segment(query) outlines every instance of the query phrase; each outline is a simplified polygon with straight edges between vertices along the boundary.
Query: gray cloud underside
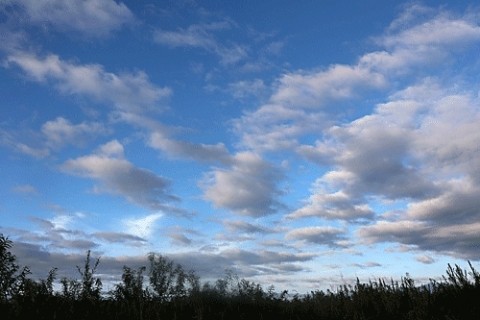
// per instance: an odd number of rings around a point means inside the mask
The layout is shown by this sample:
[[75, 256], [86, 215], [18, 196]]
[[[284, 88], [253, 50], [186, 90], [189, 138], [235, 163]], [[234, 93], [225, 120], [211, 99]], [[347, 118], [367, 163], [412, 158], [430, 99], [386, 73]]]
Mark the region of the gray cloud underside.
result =
[[[209, 253], [202, 253], [195, 251], [168, 255], [168, 257], [183, 265], [188, 270], [195, 270], [201, 277], [217, 279], [223, 277], [227, 269], [232, 270], [242, 277], [269, 274], [290, 274], [300, 269], [295, 263], [310, 261], [316, 256], [312, 254], [297, 254], [268, 251], [251, 251], [235, 249], [221, 251], [217, 254]], [[51, 268], [59, 266], [59, 276], [66, 276], [72, 278], [79, 278], [75, 266], [82, 266], [87, 253], [73, 253], [69, 254], [47, 251], [38, 245], [16, 241], [12, 249], [21, 265], [35, 266], [32, 274], [37, 277], [45, 278]], [[104, 275], [108, 278], [114, 275], [119, 281], [123, 266], [138, 267], [148, 265], [147, 257], [114, 257], [102, 256], [94, 251], [91, 258], [100, 257], [99, 273]]]
[[65, 172], [93, 179], [101, 183], [94, 191], [105, 192], [121, 195], [131, 202], [153, 210], [171, 209], [167, 204], [172, 201], [178, 201], [177, 197], [168, 193], [169, 181], [148, 170], [136, 167], [128, 161], [123, 158], [123, 146], [115, 140], [101, 147], [97, 153], [90, 155], [68, 160], [61, 166]]
[[228, 209], [238, 214], [248, 216], [257, 217], [273, 213], [282, 207], [281, 203], [276, 198], [282, 193], [278, 188], [277, 183], [282, 177], [282, 172], [276, 167], [264, 160], [259, 155], [249, 152], [238, 153], [232, 160], [233, 164], [229, 169], [216, 169], [210, 172], [202, 184], [205, 199], [211, 201], [216, 207]]

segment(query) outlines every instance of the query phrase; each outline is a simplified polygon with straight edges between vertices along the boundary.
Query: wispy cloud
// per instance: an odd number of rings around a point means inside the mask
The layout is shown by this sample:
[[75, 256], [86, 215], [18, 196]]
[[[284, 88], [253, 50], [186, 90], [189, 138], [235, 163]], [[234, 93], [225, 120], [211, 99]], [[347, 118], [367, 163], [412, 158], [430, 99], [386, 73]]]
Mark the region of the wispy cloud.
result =
[[231, 83], [228, 86], [228, 91], [232, 93], [233, 98], [238, 99], [244, 99], [250, 97], [261, 97], [267, 93], [267, 87], [262, 79], [256, 79], [252, 80], [243, 80]]
[[176, 47], [184, 47], [199, 48], [215, 54], [220, 57], [222, 63], [226, 65], [234, 64], [244, 59], [248, 56], [247, 48], [238, 44], [225, 45], [215, 37], [215, 33], [223, 30], [232, 28], [232, 23], [228, 21], [221, 21], [223, 22], [218, 22], [202, 24], [193, 24], [186, 28], [178, 29], [174, 31], [157, 29], [155, 32], [153, 38], [155, 42], [175, 48]]
[[232, 220], [228, 220], [223, 222], [223, 223], [229, 232], [233, 232], [235, 234], [241, 233], [252, 234], [258, 233], [259, 234], [263, 234], [272, 233], [273, 231], [271, 228], [249, 223], [244, 221], [237, 220], [231, 221]]
[[14, 186], [12, 190], [16, 193], [27, 195], [35, 195], [39, 194], [39, 191], [33, 186], [29, 184], [25, 184], [21, 185]]

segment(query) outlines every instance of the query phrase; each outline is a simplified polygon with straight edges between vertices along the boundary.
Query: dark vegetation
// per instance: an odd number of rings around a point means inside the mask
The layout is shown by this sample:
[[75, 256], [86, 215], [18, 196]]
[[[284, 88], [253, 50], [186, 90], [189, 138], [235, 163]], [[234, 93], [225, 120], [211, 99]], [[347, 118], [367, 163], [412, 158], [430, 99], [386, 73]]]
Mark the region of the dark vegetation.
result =
[[5, 319], [103, 319], [107, 320], [138, 319], [360, 319], [480, 319], [480, 275], [469, 261], [469, 272], [456, 265], [449, 265], [442, 281], [431, 280], [428, 284], [417, 286], [408, 274], [399, 281], [380, 280], [341, 286], [335, 291], [313, 291], [303, 296], [289, 295], [287, 290], [277, 294], [272, 286], [265, 291], [259, 284], [237, 277], [231, 273], [213, 283], [200, 284], [199, 278], [193, 271], [187, 272], [182, 266], [163, 256], [152, 254], [148, 256], [149, 266], [135, 269], [124, 266], [121, 281], [109, 292], [102, 292], [102, 280], [95, 275], [100, 259], [93, 261], [88, 251], [83, 267], [77, 267], [80, 279], [60, 279], [60, 290], [54, 290], [57, 268], [52, 269], [44, 280], [35, 281], [29, 278], [30, 270], [26, 267], [20, 267], [11, 251], [12, 241], [0, 234], [0, 318]]

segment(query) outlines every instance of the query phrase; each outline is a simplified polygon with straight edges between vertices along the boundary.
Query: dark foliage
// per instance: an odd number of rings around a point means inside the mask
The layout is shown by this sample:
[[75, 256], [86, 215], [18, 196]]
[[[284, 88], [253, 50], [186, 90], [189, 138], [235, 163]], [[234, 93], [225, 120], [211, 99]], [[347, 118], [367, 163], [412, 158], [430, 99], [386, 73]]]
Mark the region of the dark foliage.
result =
[[[263, 319], [306, 319], [350, 319], [354, 320], [387, 319], [459, 319], [480, 319], [480, 275], [469, 261], [469, 270], [449, 265], [442, 281], [431, 280], [428, 284], [418, 286], [408, 274], [399, 281], [381, 279], [362, 284], [358, 279], [355, 284], [342, 286], [335, 291], [313, 291], [303, 296], [297, 295], [290, 296], [287, 290], [277, 294], [272, 286], [265, 291], [259, 284], [238, 277], [230, 272], [212, 284], [207, 282], [200, 286], [200, 281], [193, 271], [187, 272], [181, 266], [164, 256], [152, 254], [148, 256], [149, 268], [143, 267], [136, 270], [124, 266], [121, 280], [110, 293], [102, 293], [102, 281], [95, 275], [100, 259], [96, 260], [92, 267], [90, 253], [88, 251], [83, 268], [77, 267], [81, 279], [60, 279], [61, 290], [55, 292], [54, 285], [57, 269], [52, 269], [45, 280], [35, 281], [28, 278], [29, 268], [20, 268], [10, 251], [12, 241], [0, 234], [0, 314], [2, 319], [70, 319], [74, 320], [93, 319], [117, 320], [190, 319]], [[144, 284], [144, 272], [148, 274], [149, 285]]]

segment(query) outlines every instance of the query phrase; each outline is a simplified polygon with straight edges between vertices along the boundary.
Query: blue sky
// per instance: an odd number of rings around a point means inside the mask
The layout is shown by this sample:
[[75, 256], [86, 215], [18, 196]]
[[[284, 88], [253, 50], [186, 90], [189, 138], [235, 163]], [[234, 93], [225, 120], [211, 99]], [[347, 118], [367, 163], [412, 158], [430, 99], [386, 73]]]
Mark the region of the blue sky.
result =
[[267, 286], [304, 291], [371, 277], [400, 277], [407, 272], [419, 279], [442, 275], [448, 263], [479, 262], [480, 228], [480, 130], [479, 52], [480, 46], [480, 8], [474, 1], [424, 2], [380, 1], [222, 1], [2, 0], [0, 10], [0, 232], [14, 240], [16, 256], [38, 276], [45, 277], [50, 267], [58, 267], [60, 275], [74, 276], [75, 264], [80, 264], [88, 249], [101, 258], [102, 275], [120, 274], [122, 265], [142, 265], [148, 252], [164, 253], [207, 279], [221, 278], [226, 268]]

